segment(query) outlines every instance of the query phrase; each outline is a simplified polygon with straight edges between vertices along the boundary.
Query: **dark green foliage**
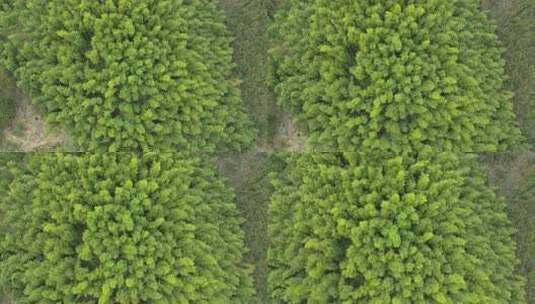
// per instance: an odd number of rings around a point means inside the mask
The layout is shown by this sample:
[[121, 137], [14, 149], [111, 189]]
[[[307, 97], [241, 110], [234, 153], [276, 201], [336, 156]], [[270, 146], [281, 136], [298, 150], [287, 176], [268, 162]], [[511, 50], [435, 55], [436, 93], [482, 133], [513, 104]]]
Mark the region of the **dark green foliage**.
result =
[[514, 100], [514, 108], [520, 123], [521, 127], [529, 141], [533, 144], [535, 143], [535, 56], [532, 56], [535, 52], [535, 1], [529, 0], [511, 0], [499, 6], [507, 6], [506, 8], [493, 5], [498, 25], [498, 33], [500, 38], [508, 48], [505, 56], [507, 64], [506, 68], [510, 78], [506, 85], [515, 93]]
[[431, 0], [419, 1], [385, 0], [379, 1], [357, 0], [289, 0], [284, 3], [273, 23], [275, 38], [272, 54], [274, 68], [273, 83], [282, 104], [290, 107], [307, 130], [314, 148], [323, 151], [355, 151], [365, 149], [396, 151], [417, 151], [426, 145], [445, 150], [465, 152], [507, 150], [517, 144], [522, 138], [514, 121], [510, 93], [503, 89], [504, 75], [504, 62], [501, 57], [502, 51], [494, 31], [485, 14], [479, 11], [479, 0], [459, 0], [447, 1]]
[[16, 112], [16, 104], [11, 90], [14, 88], [11, 85], [12, 81], [8, 77], [4, 70], [0, 70], [0, 136], [1, 138], [1, 133], [9, 124], [15, 116]]
[[250, 251], [244, 256], [254, 264], [253, 278], [255, 285], [255, 300], [251, 299], [250, 304], [269, 304], [270, 297], [268, 292], [267, 281], [268, 272], [267, 253], [269, 245], [269, 238], [267, 233], [268, 213], [268, 207], [273, 188], [270, 183], [270, 172], [275, 171], [280, 171], [285, 164], [283, 160], [280, 160], [275, 154], [259, 153], [254, 153], [238, 154], [234, 153], [226, 155], [219, 155], [218, 164], [222, 175], [229, 177], [229, 183], [235, 191], [236, 195], [236, 203], [240, 212], [246, 220], [243, 226], [246, 238], [246, 244]]
[[7, 45], [3, 50], [4, 64], [12, 69], [24, 87], [29, 89], [35, 97], [35, 102], [43, 108], [48, 122], [66, 127], [84, 149], [101, 151], [144, 150], [173, 150], [177, 148], [208, 151], [245, 148], [252, 140], [252, 130], [242, 107], [237, 81], [232, 74], [230, 39], [218, 10], [212, 0], [156, 1], [115, 1], [16, 0], [13, 8], [3, 15], [1, 36]]
[[242, 262], [243, 236], [233, 200], [233, 195], [201, 160], [180, 154], [146, 154], [142, 157], [131, 154], [37, 154], [31, 156], [26, 166], [13, 169], [14, 180], [10, 183], [8, 195], [0, 197], [1, 209], [4, 213], [0, 247], [0, 278], [14, 293], [17, 303], [129, 303], [247, 303], [252, 290], [249, 272]]
[[3, 93], [0, 92], [0, 132], [4, 131], [3, 130], [9, 123], [13, 118], [15, 114], [15, 109], [14, 102], [11, 98], [3, 96]]
[[[13, 178], [10, 170], [10, 166], [15, 165], [21, 163], [25, 155], [24, 153], [11, 152], [7, 152], [3, 151], [4, 152], [0, 152], [0, 197], [4, 197], [7, 193], [7, 189], [9, 184]], [[1, 284], [0, 287], [1, 290]], [[1, 217], [0, 220], [1, 222]]]
[[514, 274], [516, 263], [511, 225], [506, 217], [504, 200], [496, 197], [483, 181], [482, 174], [471, 157], [457, 157], [451, 154], [422, 152], [416, 159], [405, 157], [372, 156], [363, 154], [306, 154], [289, 159], [287, 169], [274, 180], [275, 192], [272, 198], [269, 229], [272, 246], [269, 253], [270, 271], [269, 281], [275, 303], [368, 303], [373, 304], [396, 303], [524, 303], [522, 279]]
[[219, 4], [227, 17], [229, 29], [235, 37], [234, 43], [236, 70], [243, 81], [240, 86], [243, 98], [246, 102], [247, 109], [255, 123], [258, 130], [256, 141], [259, 147], [267, 147], [280, 148], [277, 137], [283, 115], [281, 107], [277, 106], [276, 97], [268, 85], [266, 79], [269, 62], [268, 50], [270, 46], [270, 36], [267, 30], [270, 20], [269, 16], [274, 10], [271, 0], [240, 1], [232, 0], [218, 0]]
[[529, 175], [529, 179], [527, 185], [519, 190], [512, 200], [511, 217], [515, 220], [515, 224], [519, 231], [517, 233], [517, 241], [519, 244], [518, 254], [522, 260], [521, 269], [521, 273], [526, 276], [527, 280], [527, 288], [526, 288], [528, 303], [535, 303], [535, 219], [535, 171], [532, 171]]
[[498, 191], [502, 194], [507, 197], [509, 202], [508, 209], [509, 216], [517, 231], [515, 235], [517, 243], [517, 254], [521, 261], [521, 263], [518, 268], [520, 274], [526, 277], [527, 281], [526, 287], [527, 301], [530, 304], [535, 304], [535, 204], [535, 152], [530, 152], [526, 153], [509, 153], [484, 155], [481, 162], [489, 167], [489, 179], [492, 184], [496, 186]]

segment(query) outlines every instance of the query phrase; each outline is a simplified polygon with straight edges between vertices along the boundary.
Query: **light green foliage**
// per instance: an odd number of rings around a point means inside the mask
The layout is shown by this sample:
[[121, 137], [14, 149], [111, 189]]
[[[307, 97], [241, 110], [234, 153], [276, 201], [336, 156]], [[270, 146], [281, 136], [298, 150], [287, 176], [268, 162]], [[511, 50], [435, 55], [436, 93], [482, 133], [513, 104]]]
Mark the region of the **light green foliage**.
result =
[[[0, 196], [7, 196], [8, 186], [11, 181], [13, 177], [9, 169], [10, 163], [12, 162], [16, 163], [20, 163], [24, 157], [25, 154], [21, 153], [11, 152], [1, 152], [0, 155]], [[0, 216], [0, 223], [2, 219]], [[0, 287], [1, 290], [1, 284]]]
[[[232, 74], [230, 38], [215, 4], [210, 0], [158, 1], [117, 1], [17, 0], [14, 7], [3, 17], [2, 36], [6, 46], [3, 50], [4, 65], [12, 69], [25, 88], [29, 88], [35, 97], [36, 103], [42, 107], [49, 122], [66, 127], [84, 149], [101, 151], [144, 150], [173, 150], [177, 148], [208, 151], [245, 148], [252, 140], [252, 129], [242, 107], [237, 81]], [[14, 27], [18, 31], [9, 35]]]
[[511, 226], [506, 216], [504, 200], [497, 198], [484, 182], [480, 171], [472, 158], [459, 158], [451, 154], [422, 151], [417, 158], [349, 153], [308, 154], [291, 157], [286, 170], [274, 178], [275, 193], [272, 197], [269, 229], [272, 246], [269, 253], [270, 271], [269, 284], [275, 303], [369, 303], [373, 304], [394, 303], [398, 304], [439, 303], [524, 303], [521, 278], [513, 274], [516, 263]]
[[284, 3], [273, 23], [275, 40], [271, 51], [273, 66], [272, 81], [281, 103], [291, 108], [303, 126], [308, 130], [310, 143], [319, 151], [355, 151], [365, 149], [395, 151], [417, 151], [426, 145], [445, 150], [465, 152], [506, 150], [515, 146], [522, 138], [514, 121], [510, 93], [503, 89], [504, 65], [501, 48], [486, 15], [479, 10], [479, 1], [473, 0], [440, 1], [436, 0], [417, 1], [385, 0], [379, 1], [357, 0], [289, 0]]
[[100, 303], [247, 303], [252, 290], [249, 272], [241, 260], [244, 248], [240, 222], [233, 200], [233, 195], [201, 160], [180, 154], [145, 154], [142, 158], [132, 154], [37, 154], [31, 156], [27, 165], [14, 168], [8, 194], [0, 198], [0, 209], [4, 213], [0, 247], [0, 278], [14, 293], [17, 303]]

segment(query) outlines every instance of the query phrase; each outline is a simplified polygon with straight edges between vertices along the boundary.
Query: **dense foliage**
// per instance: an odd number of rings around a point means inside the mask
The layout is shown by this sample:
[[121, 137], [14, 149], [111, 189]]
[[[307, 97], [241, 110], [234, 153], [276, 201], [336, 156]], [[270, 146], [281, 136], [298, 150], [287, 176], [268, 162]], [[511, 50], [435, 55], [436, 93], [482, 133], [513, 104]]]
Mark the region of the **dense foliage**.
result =
[[48, 121], [66, 127], [84, 149], [114, 151], [129, 150], [172, 150], [178, 148], [207, 151], [242, 148], [251, 143], [253, 134], [250, 123], [243, 110], [237, 81], [232, 74], [230, 38], [213, 0], [155, 1], [114, 1], [16, 0], [5, 6], [0, 21], [0, 37], [3, 41], [2, 53], [4, 65], [13, 71], [25, 88], [30, 90], [36, 103], [43, 108]]
[[379, 1], [357, 0], [290, 0], [284, 2], [273, 23], [275, 39], [271, 52], [273, 60], [273, 83], [282, 103], [292, 109], [309, 134], [311, 144], [320, 151], [356, 151], [361, 148], [401, 152], [405, 150], [416, 151], [427, 145], [446, 150], [467, 152], [504, 150], [513, 147], [521, 138], [511, 107], [511, 94], [503, 89], [504, 67], [502, 52], [493, 27], [479, 8], [479, 0], [426, 1], [406, 0], [385, 0]]
[[[11, 152], [6, 152], [4, 151], [0, 153], [0, 197], [6, 195], [9, 184], [13, 178], [13, 177], [9, 168], [10, 163], [14, 162], [17, 163], [21, 162], [25, 155], [25, 154], [21, 153]], [[0, 287], [1, 290], [1, 284]]]
[[252, 289], [248, 269], [242, 262], [243, 238], [232, 194], [200, 160], [179, 154], [145, 154], [142, 158], [132, 154], [48, 154], [32, 155], [25, 166], [12, 168], [14, 179], [10, 184], [8, 193], [0, 198], [1, 206], [2, 232], [0, 240], [0, 278], [15, 294], [17, 303], [237, 303], [247, 303]]
[[445, 153], [432, 154], [422, 151], [419, 157], [385, 157], [355, 154], [316, 153], [290, 157], [286, 170], [274, 179], [275, 192], [272, 198], [269, 231], [272, 244], [269, 254], [271, 270], [268, 280], [275, 303], [368, 303], [372, 304], [395, 303], [523, 303], [522, 279], [513, 274], [516, 262], [511, 227], [505, 212], [505, 202], [490, 191], [472, 159]]

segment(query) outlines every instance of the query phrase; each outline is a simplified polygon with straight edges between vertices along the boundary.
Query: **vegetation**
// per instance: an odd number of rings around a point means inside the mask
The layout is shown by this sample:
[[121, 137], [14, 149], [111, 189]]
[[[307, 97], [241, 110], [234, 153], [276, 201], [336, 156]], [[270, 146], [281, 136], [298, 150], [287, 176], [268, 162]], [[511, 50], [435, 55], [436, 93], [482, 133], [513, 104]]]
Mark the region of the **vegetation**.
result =
[[3, 232], [0, 239], [0, 278], [13, 292], [16, 303], [247, 303], [252, 291], [248, 268], [241, 262], [244, 249], [239, 217], [233, 203], [233, 195], [201, 160], [185, 154], [146, 154], [142, 157], [132, 154], [37, 154], [29, 156], [26, 166], [11, 167], [13, 178], [7, 192], [0, 197], [0, 227]]
[[24, 153], [6, 152], [2, 152], [0, 155], [0, 195], [5, 195], [5, 192], [13, 178], [13, 177], [9, 169], [9, 163], [13, 162], [20, 163], [24, 157]]
[[511, 200], [511, 217], [517, 228], [517, 241], [519, 245], [518, 255], [522, 261], [520, 269], [521, 274], [525, 276], [527, 280], [527, 288], [526, 288], [528, 303], [534, 303], [535, 299], [535, 261], [533, 257], [535, 256], [535, 224], [533, 220], [535, 216], [535, 168], [529, 174], [527, 183], [524, 187], [519, 189], [517, 193]]
[[[511, 9], [493, 12], [499, 24], [498, 35], [512, 48], [504, 54], [495, 34], [496, 29], [479, 9], [479, 0], [426, 1], [298, 0], [65, 1], [61, 0], [7, 0], [0, 2], [0, 62], [16, 76], [52, 124], [68, 128], [81, 148], [94, 151], [217, 151], [246, 148], [253, 142], [253, 132], [239, 97], [241, 90], [259, 131], [255, 140], [260, 151], [304, 146], [281, 140], [287, 120], [264, 81], [266, 69], [281, 104], [294, 112], [315, 150], [332, 152], [279, 157], [255, 153], [219, 155], [219, 169], [236, 191], [236, 199], [213, 171], [213, 161], [187, 154], [0, 154], [0, 296], [21, 303], [525, 303], [523, 277], [527, 277], [527, 299], [530, 304], [534, 294], [533, 235], [533, 162], [504, 162], [495, 154], [489, 158], [491, 177], [511, 204], [493, 193], [474, 157], [455, 152], [505, 151], [523, 147], [523, 139], [515, 123], [511, 100], [525, 135], [532, 141], [532, 99], [531, 20], [535, 8], [529, 0], [511, 0]], [[235, 52], [216, 3], [228, 14]], [[271, 42], [265, 29], [276, 2], [280, 9], [273, 21]], [[0, 96], [21, 100], [1, 87]], [[10, 149], [11, 142], [0, 142], [0, 150]], [[276, 170], [270, 186], [267, 172]], [[505, 210], [518, 230], [515, 235]], [[271, 63], [266, 56], [266, 49], [271, 48]], [[235, 80], [234, 69], [244, 82]]]
[[218, 162], [222, 175], [228, 177], [229, 183], [236, 193], [236, 201], [238, 209], [245, 219], [244, 228], [246, 245], [250, 249], [245, 256], [247, 261], [254, 265], [254, 270], [252, 274], [255, 285], [255, 298], [251, 300], [250, 304], [266, 304], [270, 303], [270, 297], [268, 291], [267, 281], [268, 271], [267, 255], [269, 244], [269, 237], [267, 232], [268, 216], [268, 207], [273, 188], [270, 183], [269, 173], [274, 171], [279, 172], [285, 164], [276, 154], [260, 153], [251, 153], [239, 154], [234, 153], [230, 154], [220, 155]]
[[33, 93], [36, 103], [42, 107], [48, 122], [61, 125], [71, 131], [78, 144], [86, 150], [108, 151], [157, 150], [161, 151], [183, 149], [208, 151], [245, 148], [250, 144], [254, 133], [242, 107], [237, 80], [232, 77], [230, 38], [218, 10], [212, 0], [156, 1], [70, 1], [14, 0], [2, 15], [0, 34], [5, 46], [2, 51], [4, 65], [14, 72], [23, 86]]
[[495, 29], [480, 10], [478, 0], [436, 1], [379, 1], [373, 2], [361, 0], [290, 0], [284, 2], [273, 23], [275, 42], [271, 51], [273, 64], [273, 85], [280, 98], [280, 102], [290, 108], [308, 132], [310, 143], [319, 151], [389, 150], [399, 153], [403, 151], [417, 151], [426, 146], [461, 152], [501, 151], [514, 148], [522, 138], [514, 120], [510, 93], [504, 89], [504, 61], [501, 57], [502, 49], [495, 34]]
[[498, 193], [505, 196], [509, 200], [508, 211], [509, 216], [517, 231], [515, 234], [517, 244], [517, 254], [521, 261], [519, 269], [519, 273], [526, 277], [527, 281], [526, 287], [527, 301], [529, 304], [535, 303], [535, 259], [532, 258], [535, 256], [535, 223], [532, 218], [535, 218], [535, 155], [532, 151], [527, 153], [514, 153], [492, 154], [482, 156], [482, 162], [488, 169], [490, 182], [496, 186]]
[[279, 303], [523, 303], [523, 280], [513, 273], [516, 263], [511, 225], [505, 214], [505, 200], [496, 197], [483, 181], [482, 175], [472, 158], [445, 153], [422, 151], [417, 158], [350, 153], [318, 153], [295, 156], [289, 160], [286, 170], [274, 179], [275, 193], [272, 198], [269, 229], [272, 245], [269, 254], [271, 270], [269, 280], [273, 299]]
[[498, 34], [500, 38], [508, 48], [505, 54], [507, 73], [510, 77], [506, 84], [509, 89], [515, 93], [514, 100], [514, 109], [519, 121], [523, 132], [526, 136], [530, 143], [535, 144], [535, 58], [532, 56], [535, 51], [535, 24], [533, 21], [535, 18], [535, 2], [530, 0], [509, 0], [506, 4], [499, 5], [495, 2], [486, 6], [490, 8], [498, 26]]
[[[269, 286], [274, 302], [282, 303], [525, 303], [523, 278], [518, 274], [512, 225], [507, 217], [505, 200], [496, 196], [486, 182], [486, 177], [472, 157], [457, 152], [509, 151], [525, 147], [523, 138], [515, 123], [511, 100], [513, 95], [505, 89], [503, 52], [492, 25], [475, 0], [435, 1], [360, 1], [290, 0], [282, 3], [273, 23], [274, 43], [272, 50], [272, 82], [282, 104], [291, 109], [309, 134], [310, 143], [318, 150], [332, 153], [291, 156], [285, 171], [274, 178], [275, 193], [271, 201], [269, 233], [271, 241]], [[520, 236], [522, 246], [526, 239]]]
[[535, 261], [533, 258], [535, 255], [535, 234], [532, 232], [535, 231], [535, 223], [532, 221], [535, 216], [535, 169], [532, 169], [528, 179], [528, 183], [524, 189], [520, 189], [511, 201], [511, 218], [517, 230], [517, 241], [519, 245], [518, 255], [522, 261], [520, 269], [520, 273], [526, 277], [527, 281], [527, 286], [526, 290], [528, 303], [533, 303], [535, 300]]
[[15, 112], [14, 101], [8, 97], [4, 97], [2, 93], [0, 91], [0, 133], [6, 127], [13, 118], [15, 114]]
[[15, 116], [16, 112], [16, 105], [14, 97], [11, 93], [10, 88], [11, 90], [10, 82], [7, 75], [6, 75], [5, 71], [0, 70], [0, 85], [1, 83], [0, 90], [0, 141], [1, 139], [3, 130], [6, 128]]
[[283, 116], [282, 109], [277, 105], [275, 96], [268, 86], [266, 81], [269, 62], [267, 51], [270, 47], [270, 37], [266, 29], [270, 21], [269, 15], [273, 9], [271, 5], [272, 0], [239, 1], [231, 0], [218, 1], [228, 20], [228, 27], [234, 37], [234, 59], [237, 66], [236, 70], [243, 81], [240, 86], [243, 98], [248, 111], [254, 120], [258, 131], [256, 138], [257, 146], [261, 149], [280, 148], [279, 138], [277, 133]]

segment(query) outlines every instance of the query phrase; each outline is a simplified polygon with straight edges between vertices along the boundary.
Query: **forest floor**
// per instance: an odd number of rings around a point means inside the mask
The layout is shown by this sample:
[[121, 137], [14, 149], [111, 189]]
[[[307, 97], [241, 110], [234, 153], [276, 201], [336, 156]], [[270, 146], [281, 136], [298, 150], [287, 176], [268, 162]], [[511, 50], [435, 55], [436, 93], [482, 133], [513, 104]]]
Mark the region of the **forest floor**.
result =
[[520, 264], [518, 267], [518, 272], [527, 278], [526, 286], [527, 304], [535, 304], [535, 152], [526, 152], [524, 153], [515, 153], [491, 154], [482, 156], [482, 162], [487, 167], [490, 184], [496, 187], [496, 193], [501, 196], [505, 197], [508, 203], [508, 210], [509, 217], [516, 230], [515, 235], [517, 250], [517, 255], [520, 260]]
[[243, 227], [245, 232], [246, 242], [249, 251], [246, 254], [246, 261], [254, 267], [253, 276], [256, 292], [256, 299], [250, 304], [265, 304], [269, 303], [267, 280], [268, 269], [267, 256], [269, 241], [267, 230], [268, 220], [268, 207], [271, 194], [273, 190], [270, 181], [270, 173], [278, 171], [282, 169], [282, 163], [277, 159], [277, 155], [271, 153], [255, 152], [244, 154], [232, 154], [220, 155], [218, 161], [220, 174], [228, 179], [229, 185], [235, 190], [237, 206], [242, 216], [245, 220]]
[[267, 275], [268, 271], [267, 256], [269, 241], [267, 232], [268, 208], [271, 191], [269, 173], [277, 171], [279, 164], [272, 152], [281, 151], [302, 152], [306, 147], [302, 133], [297, 129], [289, 114], [277, 105], [276, 97], [267, 83], [268, 59], [268, 51], [270, 44], [268, 28], [274, 7], [272, 0], [218, 0], [225, 14], [228, 27], [235, 39], [233, 43], [236, 72], [242, 81], [241, 88], [242, 98], [258, 130], [256, 148], [246, 153], [220, 155], [218, 161], [220, 174], [228, 179], [229, 183], [235, 190], [237, 206], [245, 220], [244, 227], [246, 242], [249, 251], [246, 255], [246, 260], [254, 266], [253, 278], [255, 282], [256, 297], [253, 303], [268, 304]]
[[290, 115], [277, 105], [275, 94], [271, 90], [267, 82], [269, 60], [268, 59], [268, 50], [270, 46], [270, 39], [268, 30], [270, 19], [274, 9], [274, 0], [219, 0], [219, 3], [225, 14], [228, 27], [234, 37], [234, 60], [236, 67], [236, 72], [242, 81], [241, 88], [242, 98], [255, 124], [258, 131], [256, 152], [293, 151], [302, 151], [306, 147], [303, 134], [299, 131]]
[[[483, 4], [484, 8], [488, 9], [497, 26], [498, 35], [506, 49], [505, 57], [507, 74], [509, 78], [506, 84], [507, 88], [514, 93], [513, 106], [520, 127], [530, 143], [535, 147], [535, 109], [533, 105], [535, 100], [535, 45], [535, 0], [485, 0]], [[508, 213], [511, 220], [516, 229], [517, 254], [521, 261], [519, 270], [527, 279], [526, 291], [528, 304], [535, 304], [535, 153], [514, 153], [512, 154], [501, 154], [483, 157], [484, 163], [488, 165], [490, 183], [497, 187], [498, 194], [505, 196], [509, 203]]]
[[535, 9], [535, 1], [531, 0], [483, 0], [483, 7], [489, 10], [490, 15], [497, 25], [498, 36], [506, 48], [505, 56], [506, 62], [506, 71], [509, 78], [506, 84], [507, 88], [512, 91], [515, 95], [513, 99], [513, 107], [519, 124], [524, 134], [533, 145], [535, 145], [535, 108], [533, 105], [535, 98], [535, 55]]

